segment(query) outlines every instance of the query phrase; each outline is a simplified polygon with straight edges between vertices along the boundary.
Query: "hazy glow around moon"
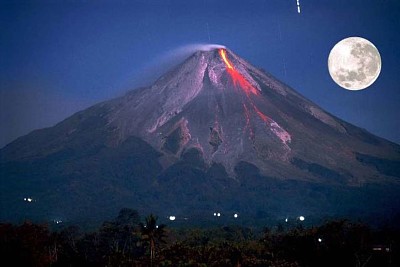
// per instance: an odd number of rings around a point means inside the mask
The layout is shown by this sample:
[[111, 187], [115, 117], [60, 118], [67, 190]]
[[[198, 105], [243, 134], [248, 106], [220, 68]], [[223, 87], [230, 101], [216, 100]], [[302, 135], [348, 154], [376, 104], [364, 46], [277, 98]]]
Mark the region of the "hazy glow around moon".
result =
[[349, 37], [337, 43], [330, 52], [328, 60], [328, 64], [329, 72], [333, 80], [340, 86], [349, 90], [359, 90], [364, 89], [371, 85], [379, 76], [381, 69], [381, 57], [376, 47], [372, 43], [365, 39], [360, 37]]

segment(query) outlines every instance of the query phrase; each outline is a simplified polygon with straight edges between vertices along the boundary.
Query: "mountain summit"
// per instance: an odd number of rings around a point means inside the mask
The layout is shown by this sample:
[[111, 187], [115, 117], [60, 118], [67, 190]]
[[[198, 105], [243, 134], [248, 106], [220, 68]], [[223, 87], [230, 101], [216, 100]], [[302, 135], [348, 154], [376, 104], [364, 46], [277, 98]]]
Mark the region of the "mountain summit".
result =
[[[400, 171], [400, 146], [375, 136], [328, 113], [267, 73], [256, 68], [226, 48], [218, 48], [205, 51], [198, 51], [172, 70], [161, 77], [151, 86], [134, 90], [121, 97], [95, 105], [70, 117], [53, 127], [35, 131], [14, 141], [1, 150], [1, 219], [17, 219], [27, 215], [39, 218], [65, 217], [69, 219], [84, 218], [81, 210], [91, 210], [97, 217], [108, 216], [113, 209], [129, 205], [139, 209], [180, 214], [204, 214], [216, 208], [244, 212], [262, 217], [268, 214], [280, 216], [302, 210], [313, 214], [320, 208], [329, 214], [337, 213], [341, 206], [347, 213], [354, 209], [355, 203], [332, 203], [341, 195], [360, 200], [373, 194], [380, 200], [371, 204], [379, 207], [384, 201], [379, 196], [386, 195], [389, 204], [399, 207], [388, 199], [399, 185]], [[25, 197], [38, 200], [34, 203], [22, 203]], [[358, 191], [367, 187], [374, 188], [363, 195]], [[330, 197], [318, 195], [329, 191]]]
[[263, 174], [283, 178], [295, 177], [309, 179], [317, 179], [321, 177], [311, 177], [307, 171], [299, 171], [304, 164], [318, 164], [321, 168], [332, 169], [341, 180], [332, 179], [330, 182], [358, 183], [377, 178], [378, 170], [362, 164], [357, 158], [358, 154], [365, 154], [379, 157], [400, 158], [396, 146], [351, 125], [329, 114], [282, 83], [251, 65], [227, 49], [220, 48], [209, 51], [199, 51], [173, 70], [156, 81], [151, 87], [133, 91], [122, 98], [98, 105], [108, 111], [104, 117], [113, 133], [108, 144], [115, 147], [132, 135], [141, 138], [163, 154], [161, 161], [167, 166], [180, 158], [189, 150], [196, 150], [208, 166], [217, 163], [222, 164], [230, 175], [234, 176], [234, 167], [242, 160], [258, 167]]

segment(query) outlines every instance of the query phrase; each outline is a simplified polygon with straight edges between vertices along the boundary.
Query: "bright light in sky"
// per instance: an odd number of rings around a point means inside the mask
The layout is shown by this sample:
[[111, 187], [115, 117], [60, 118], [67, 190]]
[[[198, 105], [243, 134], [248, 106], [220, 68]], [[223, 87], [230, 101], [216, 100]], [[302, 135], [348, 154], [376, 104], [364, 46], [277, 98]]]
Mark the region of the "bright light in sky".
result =
[[238, 218], [238, 214], [236, 212], [234, 215], [234, 218]]
[[297, 0], [297, 10], [299, 14], [301, 13], [299, 0]]
[[320, 238], [318, 238], [318, 242], [322, 242], [322, 239]]
[[221, 215], [221, 213], [217, 213], [217, 216], [220, 217]]
[[285, 222], [288, 222], [288, 218], [287, 219], [286, 217]]
[[212, 215], [217, 216], [217, 213], [213, 212], [215, 213]]
[[32, 202], [33, 200], [34, 199], [27, 197], [29, 198], [24, 198], [23, 200], [27, 202]]
[[169, 220], [173, 221], [177, 218], [175, 216], [171, 216], [170, 215]]
[[305, 219], [305, 217], [304, 216], [300, 216], [299, 219], [300, 221], [304, 221]]

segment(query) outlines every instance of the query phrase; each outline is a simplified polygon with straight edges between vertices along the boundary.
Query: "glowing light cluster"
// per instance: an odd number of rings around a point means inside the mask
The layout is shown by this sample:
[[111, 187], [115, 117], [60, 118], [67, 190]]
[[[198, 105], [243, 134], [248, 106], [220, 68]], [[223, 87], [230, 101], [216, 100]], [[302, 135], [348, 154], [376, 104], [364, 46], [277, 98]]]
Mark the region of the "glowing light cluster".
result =
[[27, 202], [33, 202], [33, 199], [29, 197], [22, 199]]
[[243, 89], [247, 96], [251, 95], [249, 94], [259, 95], [259, 91], [246, 80], [245, 77], [236, 70], [234, 68], [231, 62], [228, 60], [225, 49], [220, 49], [219, 52], [221, 57], [225, 63], [227, 70], [231, 77], [233, 81], [235, 86], [238, 86]]

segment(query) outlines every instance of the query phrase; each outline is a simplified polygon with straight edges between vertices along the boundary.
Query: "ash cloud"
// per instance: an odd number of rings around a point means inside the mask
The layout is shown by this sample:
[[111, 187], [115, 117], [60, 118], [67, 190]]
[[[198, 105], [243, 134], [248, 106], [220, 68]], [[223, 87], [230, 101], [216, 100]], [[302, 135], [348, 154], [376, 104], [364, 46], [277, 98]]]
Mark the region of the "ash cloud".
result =
[[194, 53], [198, 51], [209, 51], [214, 49], [225, 48], [225, 46], [218, 44], [207, 44], [200, 43], [196, 44], [191, 44], [185, 45], [175, 48], [155, 57], [138, 71], [130, 76], [128, 81], [122, 86], [124, 91], [132, 90], [138, 87], [147, 86], [151, 84], [158, 78], [177, 65], [183, 62], [187, 58]]

